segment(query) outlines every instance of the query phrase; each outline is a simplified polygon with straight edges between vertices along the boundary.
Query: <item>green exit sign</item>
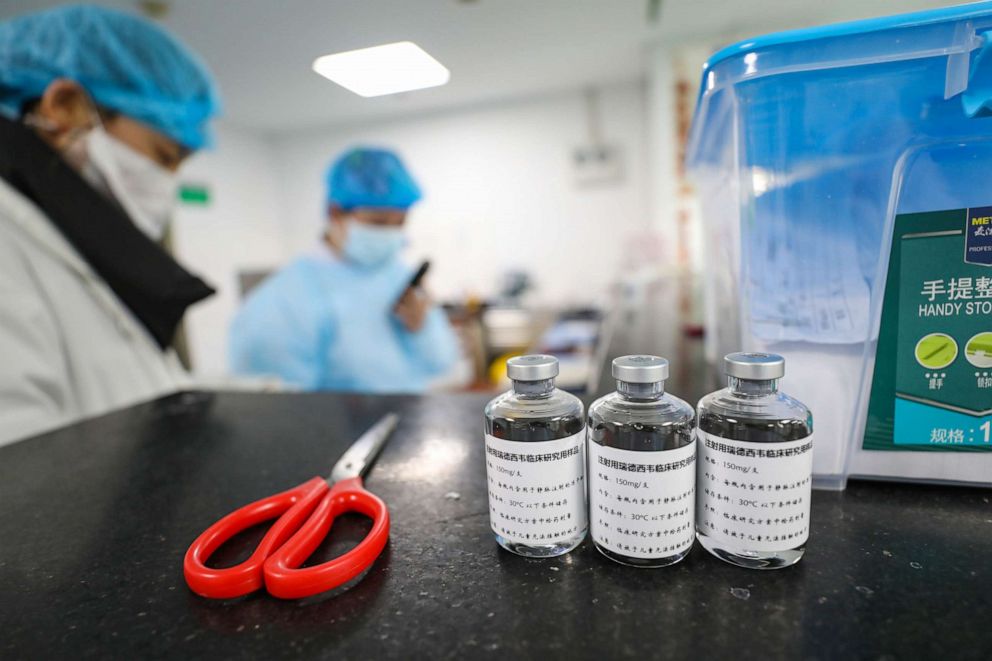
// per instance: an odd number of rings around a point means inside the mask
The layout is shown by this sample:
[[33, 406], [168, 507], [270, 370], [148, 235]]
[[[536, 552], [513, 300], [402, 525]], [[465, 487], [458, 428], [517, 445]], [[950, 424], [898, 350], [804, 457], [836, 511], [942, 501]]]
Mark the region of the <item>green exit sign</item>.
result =
[[206, 185], [196, 184], [181, 184], [179, 189], [178, 196], [181, 203], [189, 205], [206, 206], [210, 204], [210, 189]]

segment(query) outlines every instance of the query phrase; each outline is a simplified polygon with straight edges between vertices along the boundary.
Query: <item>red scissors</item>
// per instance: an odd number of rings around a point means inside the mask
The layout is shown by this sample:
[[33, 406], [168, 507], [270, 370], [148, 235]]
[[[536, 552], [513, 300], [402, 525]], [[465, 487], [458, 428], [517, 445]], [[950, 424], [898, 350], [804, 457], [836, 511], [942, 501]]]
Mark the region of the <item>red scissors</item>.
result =
[[[227, 515], [206, 529], [189, 547], [183, 562], [186, 583], [196, 593], [207, 598], [226, 599], [245, 595], [265, 587], [270, 594], [285, 599], [306, 597], [336, 588], [357, 576], [373, 564], [384, 548], [389, 536], [389, 513], [384, 502], [363, 487], [362, 479], [398, 423], [398, 416], [392, 413], [385, 416], [369, 429], [350, 447], [333, 467], [330, 478], [315, 477], [294, 488], [251, 503]], [[345, 512], [356, 512], [371, 518], [373, 522], [371, 530], [357, 546], [341, 556], [315, 566], [299, 568], [327, 536], [336, 517]], [[271, 519], [277, 519], [248, 559], [235, 566], [218, 569], [207, 567], [205, 562], [224, 543], [240, 532]]]

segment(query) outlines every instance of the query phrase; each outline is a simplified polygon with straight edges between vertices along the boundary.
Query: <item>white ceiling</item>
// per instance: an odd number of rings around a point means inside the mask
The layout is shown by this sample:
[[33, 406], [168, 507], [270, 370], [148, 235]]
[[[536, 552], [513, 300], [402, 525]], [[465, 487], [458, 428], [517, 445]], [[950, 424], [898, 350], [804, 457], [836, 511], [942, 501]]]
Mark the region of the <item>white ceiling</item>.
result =
[[[430, 111], [601, 84], [634, 80], [644, 76], [647, 49], [654, 43], [701, 43], [714, 46], [767, 31], [956, 4], [940, 0], [662, 0], [659, 20], [650, 21], [650, 0], [165, 0], [168, 10], [162, 22], [202, 55], [213, 70], [223, 92], [226, 120], [244, 127], [272, 132], [333, 123], [360, 122], [405, 113]], [[318, 55], [402, 40], [413, 40], [451, 69], [451, 82], [443, 87], [386, 97], [361, 98], [314, 74], [309, 65]], [[0, 18], [61, 3], [51, 0], [3, 0]], [[101, 4], [134, 9], [140, 2], [116, 0]]]

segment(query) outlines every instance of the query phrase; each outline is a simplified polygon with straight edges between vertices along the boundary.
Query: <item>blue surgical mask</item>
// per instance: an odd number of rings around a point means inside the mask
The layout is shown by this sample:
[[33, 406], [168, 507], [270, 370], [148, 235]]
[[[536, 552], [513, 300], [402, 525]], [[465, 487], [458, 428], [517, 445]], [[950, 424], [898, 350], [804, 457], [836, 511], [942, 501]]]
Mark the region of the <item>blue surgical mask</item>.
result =
[[369, 268], [382, 266], [394, 259], [405, 245], [406, 238], [402, 228], [394, 227], [375, 226], [353, 221], [348, 223], [347, 232], [343, 246], [342, 251], [346, 259], [358, 265]]

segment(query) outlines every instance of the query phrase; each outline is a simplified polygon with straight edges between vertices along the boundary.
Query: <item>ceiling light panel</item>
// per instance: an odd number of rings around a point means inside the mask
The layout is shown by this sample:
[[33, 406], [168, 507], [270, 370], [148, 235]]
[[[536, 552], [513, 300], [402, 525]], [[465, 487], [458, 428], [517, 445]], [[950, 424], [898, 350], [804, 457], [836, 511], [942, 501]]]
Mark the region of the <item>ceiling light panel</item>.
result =
[[363, 97], [373, 97], [444, 85], [449, 81], [450, 71], [415, 43], [405, 41], [385, 45], [325, 55], [316, 59], [312, 66], [314, 71], [341, 86]]

